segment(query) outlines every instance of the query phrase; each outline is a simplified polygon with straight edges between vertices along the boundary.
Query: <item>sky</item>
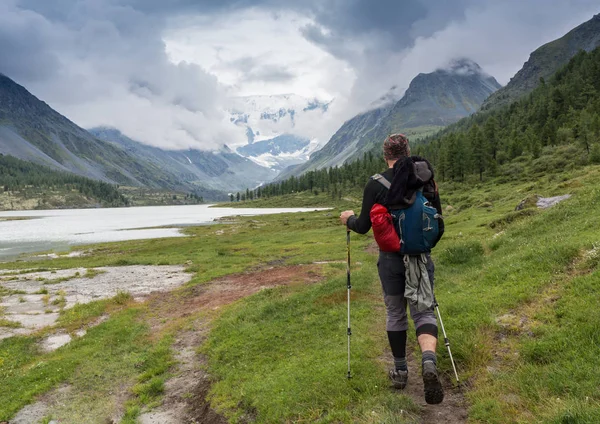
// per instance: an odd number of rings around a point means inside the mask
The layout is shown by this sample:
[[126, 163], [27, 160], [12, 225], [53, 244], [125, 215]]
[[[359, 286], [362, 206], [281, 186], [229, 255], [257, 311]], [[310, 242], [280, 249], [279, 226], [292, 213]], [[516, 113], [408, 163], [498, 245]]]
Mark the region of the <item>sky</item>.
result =
[[108, 126], [116, 128], [135, 140], [163, 148], [217, 150], [224, 144], [235, 146], [246, 142], [245, 130], [230, 124], [227, 111], [233, 97], [293, 93], [312, 99], [332, 102], [328, 111], [298, 122], [294, 132], [325, 143], [344, 121], [365, 110], [393, 87], [400, 96], [415, 75], [446, 66], [453, 58], [471, 58], [503, 85], [518, 71], [534, 49], [559, 37], [600, 11], [597, 0], [334, 0], [0, 0], [0, 71], [82, 127]]

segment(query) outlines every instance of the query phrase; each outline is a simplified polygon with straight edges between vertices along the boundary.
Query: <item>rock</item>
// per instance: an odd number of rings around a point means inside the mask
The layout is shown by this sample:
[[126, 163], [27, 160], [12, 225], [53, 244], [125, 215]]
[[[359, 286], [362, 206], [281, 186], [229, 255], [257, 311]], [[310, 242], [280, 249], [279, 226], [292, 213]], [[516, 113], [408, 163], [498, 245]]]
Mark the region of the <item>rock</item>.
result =
[[446, 211], [444, 212], [452, 212], [454, 209], [455, 208], [450, 205], [447, 205], [444, 210]]
[[531, 195], [524, 199], [516, 206], [515, 211], [519, 211], [527, 208], [531, 208], [535, 207], [538, 201], [541, 197], [542, 196], [536, 195]]
[[567, 195], [558, 196], [547, 198], [545, 198], [539, 197], [536, 204], [538, 208], [545, 209], [553, 206], [561, 202], [570, 198], [572, 196], [569, 194], [565, 194]]
[[490, 202], [484, 202], [482, 203], [477, 207], [482, 208], [489, 208], [493, 206], [494, 205]]
[[61, 333], [54, 334], [48, 337], [42, 341], [42, 349], [46, 352], [50, 352], [55, 350], [69, 343], [72, 339], [70, 335], [66, 333], [60, 332]]

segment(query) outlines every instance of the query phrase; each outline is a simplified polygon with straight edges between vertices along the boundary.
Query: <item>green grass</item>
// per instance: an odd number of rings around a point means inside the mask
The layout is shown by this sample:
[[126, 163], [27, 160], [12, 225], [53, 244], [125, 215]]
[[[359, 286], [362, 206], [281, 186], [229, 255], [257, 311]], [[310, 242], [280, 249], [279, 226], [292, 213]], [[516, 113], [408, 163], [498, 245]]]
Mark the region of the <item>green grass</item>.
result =
[[[462, 380], [466, 379], [470, 421], [484, 423], [592, 423], [600, 421], [599, 369], [596, 358], [600, 355], [600, 270], [600, 236], [600, 167], [588, 167], [526, 181], [460, 184], [441, 183], [442, 202], [453, 207], [445, 213], [446, 233], [433, 255], [436, 263], [436, 292]], [[395, 423], [419, 421], [419, 406], [411, 399], [390, 390], [386, 380], [387, 342], [384, 331], [385, 317], [374, 257], [363, 249], [373, 241], [371, 236], [352, 235], [352, 344], [353, 380], [346, 380], [346, 288], [344, 263], [326, 264], [325, 281], [308, 286], [300, 285], [265, 290], [221, 310], [201, 351], [208, 357], [208, 372], [216, 379], [209, 396], [213, 406], [235, 422], [251, 418], [259, 422], [336, 422]], [[36, 336], [14, 337], [0, 342], [0, 377], [9, 389], [0, 391], [0, 419], [7, 419], [37, 395], [66, 382], [84, 393], [60, 412], [67, 422], [94, 422], [82, 418], [90, 401], [97, 417], [111, 409], [108, 389], [121, 381], [129, 388], [123, 421], [131, 424], [146, 406], [159, 404], [172, 360], [170, 346], [179, 327], [175, 326], [151, 337], [146, 309], [131, 302], [128, 294], [120, 294], [116, 299], [78, 306], [62, 312], [57, 326], [71, 332], [108, 313], [111, 318], [72, 343], [50, 354], [39, 353]], [[190, 285], [201, 284], [217, 277], [258, 267], [346, 260], [345, 232], [338, 222], [339, 210], [358, 207], [350, 200], [330, 211], [241, 218], [230, 224], [186, 229], [187, 238], [115, 243], [89, 247], [92, 257], [52, 259], [51, 267], [64, 268], [136, 264], [185, 264], [194, 275]], [[534, 194], [549, 196], [571, 193], [573, 198], [545, 211], [514, 213], [515, 205]], [[33, 262], [2, 264], [4, 268], [49, 267], [48, 259]], [[452, 373], [443, 345], [437, 353], [443, 373]]]
[[20, 328], [21, 326], [22, 325], [18, 322], [9, 320], [4, 318], [0, 318], [0, 327], [15, 328]]
[[[133, 386], [135, 395], [128, 401], [129, 405], [140, 407], [157, 399], [157, 379], [163, 378], [172, 363], [170, 346], [172, 339], [167, 335], [162, 336], [151, 333], [143, 318], [146, 312], [143, 306], [131, 304], [125, 307], [121, 297], [77, 306], [62, 314], [57, 327], [73, 330], [105, 313], [111, 312], [110, 320], [88, 330], [85, 337], [75, 339], [65, 346], [51, 353], [43, 353], [39, 347], [37, 336], [14, 337], [0, 341], [0, 377], [3, 383], [3, 389], [0, 393], [0, 420], [8, 420], [23, 406], [35, 400], [35, 396], [66, 383], [76, 395], [69, 397], [69, 402], [56, 406], [53, 410], [54, 416], [60, 417], [61, 422], [106, 422], [115, 411], [115, 404], [123, 395], [127, 395], [127, 386]], [[145, 382], [152, 380], [150, 387], [144, 387]]]
[[[597, 294], [600, 281], [597, 269], [598, 257], [589, 255], [583, 262], [581, 252], [593, 250], [599, 241], [597, 230], [600, 226], [600, 173], [597, 166], [575, 171], [558, 184], [553, 176], [530, 183], [516, 181], [502, 184], [442, 184], [442, 197], [455, 209], [446, 216], [447, 234], [435, 252], [437, 292], [462, 377], [469, 379], [472, 389], [468, 395], [471, 419], [476, 422], [531, 422], [534, 416], [542, 422], [595, 422], [600, 409], [594, 358], [600, 355], [595, 313], [600, 305]], [[257, 416], [259, 422], [301, 421], [328, 422], [370, 422], [363, 414], [371, 407], [370, 400], [388, 396], [384, 372], [375, 359], [384, 350], [386, 341], [377, 334], [384, 328], [373, 259], [356, 252], [355, 256], [365, 265], [353, 273], [355, 290], [366, 295], [353, 303], [356, 326], [353, 351], [357, 377], [351, 384], [343, 383], [345, 361], [344, 312], [344, 283], [342, 278], [297, 293], [282, 291], [261, 294], [228, 311], [217, 324], [205, 349], [218, 380], [213, 389], [213, 402], [234, 421], [245, 415]], [[563, 321], [559, 331], [543, 330], [547, 324], [543, 317], [533, 316], [545, 301], [543, 291], [557, 280], [569, 284], [570, 290], [560, 296], [564, 310], [576, 311], [580, 321], [588, 317], [587, 325]], [[547, 211], [514, 212], [515, 206], [532, 192], [547, 196], [568, 193], [575, 194], [572, 199]], [[495, 320], [502, 315], [516, 312], [519, 318], [534, 320], [544, 338], [519, 328], [506, 345], [500, 342], [505, 331]], [[580, 280], [570, 278], [571, 266], [582, 261], [584, 270], [594, 271], [584, 278], [590, 283], [583, 298], [577, 295]], [[439, 352], [442, 370], [451, 373], [450, 364], [442, 346]], [[376, 412], [372, 422], [383, 422], [392, 409]], [[517, 360], [507, 362], [502, 349], [521, 354]], [[320, 300], [336, 297], [339, 304], [323, 306]], [[489, 374], [489, 364], [500, 369], [496, 374]], [[407, 403], [397, 407], [411, 410]], [[574, 357], [578, 373], [570, 362]], [[298, 400], [285, 403], [284, 398]]]
[[[353, 295], [352, 380], [346, 379], [346, 320], [345, 274], [340, 269], [337, 277], [308, 288], [266, 290], [231, 309], [220, 318], [203, 350], [209, 358], [209, 367], [217, 379], [212, 392], [212, 399], [222, 412], [235, 421], [244, 415], [255, 415], [259, 422], [303, 421], [308, 422], [351, 422], [353, 418], [361, 417], [367, 422], [389, 422], [390, 417], [399, 417], [402, 411], [409, 417], [415, 417], [420, 409], [410, 398], [391, 392], [377, 357], [381, 356], [383, 331], [379, 331], [383, 314], [378, 287], [372, 283], [376, 277], [375, 258], [361, 251], [365, 244], [362, 237], [355, 247], [356, 255], [355, 260], [363, 263], [352, 270]], [[340, 242], [339, 254], [343, 255], [344, 245]]]

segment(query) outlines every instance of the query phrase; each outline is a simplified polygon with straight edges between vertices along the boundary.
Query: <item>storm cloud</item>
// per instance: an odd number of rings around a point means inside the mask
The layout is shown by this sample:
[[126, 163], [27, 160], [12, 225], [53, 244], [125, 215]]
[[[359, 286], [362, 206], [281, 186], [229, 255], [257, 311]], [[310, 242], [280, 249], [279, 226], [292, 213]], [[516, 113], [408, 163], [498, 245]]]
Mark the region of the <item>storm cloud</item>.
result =
[[600, 10], [596, 0], [572, 0], [552, 3], [550, 8], [545, 0], [518, 1], [468, 0], [309, 0], [305, 1], [279, 0], [1, 0], [0, 5], [0, 70], [83, 127], [111, 125], [137, 140], [160, 147], [217, 149], [224, 144], [235, 145], [246, 141], [244, 133], [227, 122], [228, 97], [243, 94], [273, 94], [299, 90], [303, 96], [334, 100], [328, 113], [313, 122], [298, 125], [298, 131], [325, 141], [348, 117], [367, 108], [395, 86], [394, 95], [398, 97], [416, 74], [431, 71], [458, 57], [469, 57], [504, 84], [522, 65], [531, 51], [590, 18]]

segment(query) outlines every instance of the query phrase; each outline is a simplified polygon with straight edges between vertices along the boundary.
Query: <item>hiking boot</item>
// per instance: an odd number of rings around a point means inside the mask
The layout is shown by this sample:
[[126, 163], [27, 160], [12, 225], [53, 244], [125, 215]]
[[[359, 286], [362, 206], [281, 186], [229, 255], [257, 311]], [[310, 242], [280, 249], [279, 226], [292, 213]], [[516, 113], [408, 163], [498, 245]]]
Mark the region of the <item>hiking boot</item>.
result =
[[406, 387], [408, 379], [408, 371], [396, 370], [393, 369], [389, 371], [389, 376], [392, 382], [394, 388], [399, 389], [403, 389]]
[[423, 366], [422, 373], [424, 385], [424, 394], [426, 403], [431, 404], [438, 404], [442, 402], [444, 397], [443, 389], [438, 374], [436, 364], [432, 361], [424, 361]]

